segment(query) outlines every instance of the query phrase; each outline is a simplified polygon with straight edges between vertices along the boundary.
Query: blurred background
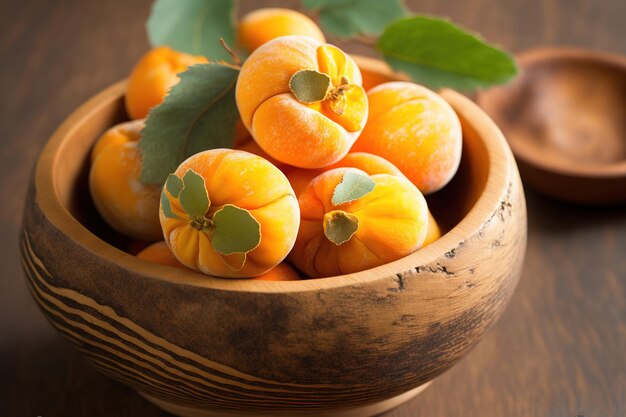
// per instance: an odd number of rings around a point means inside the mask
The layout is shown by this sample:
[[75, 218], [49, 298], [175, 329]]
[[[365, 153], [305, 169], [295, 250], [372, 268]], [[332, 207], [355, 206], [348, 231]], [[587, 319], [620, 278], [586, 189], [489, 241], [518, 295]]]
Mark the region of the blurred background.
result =
[[[149, 47], [144, 26], [152, 1], [1, 0], [0, 9], [0, 171], [0, 414], [11, 416], [166, 416], [131, 390], [96, 373], [47, 323], [31, 299], [22, 275], [18, 254], [20, 222], [27, 182], [36, 157], [47, 139], [70, 112], [96, 92], [127, 76], [135, 62]], [[626, 207], [589, 208], [557, 202], [526, 188], [529, 225], [528, 251], [521, 281], [505, 314], [472, 353], [415, 399], [386, 415], [391, 416], [525, 416], [626, 416]], [[545, 45], [566, 45], [626, 54], [626, 0], [451, 0], [445, 1], [407, 0], [410, 11], [443, 16], [514, 52]], [[241, 12], [268, 6], [298, 8], [298, 1], [241, 1]], [[374, 51], [359, 43], [337, 43], [350, 52], [375, 55]]]

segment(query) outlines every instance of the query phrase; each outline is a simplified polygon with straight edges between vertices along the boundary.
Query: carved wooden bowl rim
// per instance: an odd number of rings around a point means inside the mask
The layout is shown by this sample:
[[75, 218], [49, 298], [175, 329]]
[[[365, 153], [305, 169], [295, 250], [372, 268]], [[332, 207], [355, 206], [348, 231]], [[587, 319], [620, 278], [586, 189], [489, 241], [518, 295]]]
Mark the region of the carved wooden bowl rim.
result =
[[[94, 114], [124, 94], [127, 81], [121, 81], [110, 86], [90, 99], [71, 114], [54, 133], [46, 145], [37, 161], [34, 180], [41, 209], [53, 225], [70, 238], [97, 256], [114, 262], [126, 269], [143, 275], [147, 279], [156, 279], [191, 287], [259, 293], [279, 293], [315, 291], [383, 280], [421, 265], [427, 265], [440, 258], [470, 236], [478, 232], [498, 208], [509, 184], [515, 165], [511, 163], [513, 156], [502, 133], [492, 120], [471, 100], [452, 90], [441, 90], [441, 94], [462, 116], [475, 131], [485, 147], [488, 158], [488, 175], [484, 189], [474, 205], [463, 219], [447, 233], [435, 242], [403, 258], [372, 269], [356, 273], [324, 278], [281, 282], [223, 279], [151, 263], [126, 253], [95, 236], [71, 214], [61, 200], [54, 179], [69, 136]], [[379, 60], [360, 56], [354, 56], [360, 67], [370, 71], [391, 76], [399, 80], [407, 78], [393, 73], [386, 64]]]
[[[622, 72], [626, 78], [626, 56], [581, 48], [569, 47], [540, 47], [527, 50], [516, 54], [516, 58], [522, 71], [536, 68], [558, 62], [574, 62], [585, 63], [597, 66], [610, 67]], [[552, 172], [566, 176], [598, 178], [626, 178], [626, 161], [620, 161], [599, 165], [578, 164], [573, 162], [555, 161], [536, 151], [522, 141], [510, 141], [509, 144], [515, 156], [526, 163], [547, 172]], [[504, 96], [508, 92], [507, 85], [503, 87], [480, 92], [477, 97], [477, 103], [488, 110], [499, 110], [497, 105], [492, 102], [493, 97]]]

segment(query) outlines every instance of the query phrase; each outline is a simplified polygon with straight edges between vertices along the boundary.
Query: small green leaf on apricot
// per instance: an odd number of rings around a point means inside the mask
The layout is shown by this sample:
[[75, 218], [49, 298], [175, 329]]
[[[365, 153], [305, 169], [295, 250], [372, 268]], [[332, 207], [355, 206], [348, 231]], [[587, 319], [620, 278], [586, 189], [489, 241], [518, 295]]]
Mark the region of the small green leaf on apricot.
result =
[[212, 236], [212, 245], [215, 251], [223, 255], [230, 255], [236, 253], [246, 253], [254, 249], [260, 244], [261, 236], [260, 224], [252, 215], [249, 211], [232, 205], [228, 204], [216, 212], [213, 217], [214, 228], [214, 232]]
[[166, 193], [164, 189], [161, 194], [161, 206], [163, 213], [164, 214], [166, 218], [170, 218], [174, 219], [179, 218], [172, 210], [169, 198]]
[[183, 183], [181, 179], [179, 177], [174, 174], [170, 174], [167, 179], [166, 182], [166, 188], [172, 197], [177, 198], [178, 198], [183, 187]]
[[325, 235], [329, 240], [337, 245], [340, 245], [350, 240], [353, 235], [355, 234], [358, 229], [359, 221], [355, 215], [339, 210], [332, 211], [325, 214], [323, 226]]
[[210, 207], [210, 202], [204, 178], [191, 169], [190, 169], [183, 175], [183, 187], [179, 195], [180, 204], [190, 218], [203, 218]]
[[336, 186], [331, 200], [332, 204], [336, 206], [348, 202], [356, 200], [371, 192], [375, 186], [375, 182], [367, 175], [357, 172], [349, 171], [344, 174], [341, 182]]
[[331, 84], [331, 80], [328, 75], [314, 70], [300, 70], [293, 75], [289, 82], [290, 89], [298, 101], [307, 104], [321, 101], [325, 99]]

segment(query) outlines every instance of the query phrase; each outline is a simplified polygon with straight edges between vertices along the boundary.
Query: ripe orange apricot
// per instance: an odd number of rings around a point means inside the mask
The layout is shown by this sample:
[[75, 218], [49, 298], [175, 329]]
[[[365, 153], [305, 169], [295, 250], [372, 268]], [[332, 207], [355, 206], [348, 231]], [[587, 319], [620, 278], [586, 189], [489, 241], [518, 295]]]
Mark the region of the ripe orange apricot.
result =
[[305, 15], [299, 12], [293, 10], [282, 8], [262, 8], [251, 12], [245, 15], [238, 24], [237, 32], [239, 43], [251, 52], [272, 39], [283, 36], [294, 35], [301, 35], [313, 38], [325, 44], [325, 38], [322, 32], [315, 22]]
[[284, 164], [276, 160], [269, 155], [261, 149], [257, 143], [249, 136], [249, 140], [244, 142], [240, 142], [239, 144], [235, 144], [234, 149], [243, 151], [248, 152], [261, 157], [267, 160], [274, 165], [279, 168], [283, 167]]
[[362, 82], [362, 86], [368, 93], [370, 89], [381, 84], [393, 81], [393, 78], [386, 74], [389, 70], [387, 66], [380, 61], [376, 61], [376, 63], [370, 64], [380, 69], [378, 71], [361, 68]]
[[300, 278], [297, 272], [285, 262], [282, 262], [276, 266], [269, 271], [264, 274], [252, 279], [256, 280], [269, 281], [290, 281], [299, 280]]
[[304, 36], [285, 36], [270, 41], [255, 50], [244, 63], [236, 87], [236, 101], [244, 124], [262, 149], [278, 161], [302, 168], [318, 168], [335, 163], [346, 155], [365, 125], [368, 111], [367, 98], [362, 88], [360, 71], [352, 59], [338, 48]]
[[142, 56], [133, 69], [128, 80], [128, 84], [125, 102], [127, 113], [131, 119], [145, 118], [152, 107], [161, 103], [171, 87], [178, 83], [179, 79], [178, 74], [186, 70], [189, 66], [209, 62], [205, 57], [186, 54], [165, 46], [161, 46], [152, 49]]
[[162, 237], [158, 214], [160, 187], [140, 183], [140, 176], [142, 164], [141, 152], [137, 144], [143, 122], [139, 121], [135, 123], [123, 123], [110, 129], [98, 140], [92, 152], [92, 162], [89, 178], [90, 192], [94, 203], [101, 216], [112, 228], [125, 235], [144, 241], [155, 241]]
[[379, 85], [368, 91], [370, 112], [367, 124], [352, 150], [380, 155], [394, 164], [426, 195], [438, 190], [445, 186], [455, 174], [460, 162], [462, 145], [462, 134], [460, 122], [452, 107], [440, 96], [427, 88], [408, 82], [390, 82]]
[[[286, 168], [284, 171], [296, 195], [299, 196], [306, 188], [313, 179], [322, 173], [331, 169], [342, 167], [350, 167], [359, 169], [365, 172], [369, 175], [380, 174], [387, 174], [405, 177], [401, 171], [387, 160], [379, 156], [363, 152], [351, 152], [338, 162], [328, 167], [314, 170], [309, 170], [292, 167]], [[439, 226], [429, 209], [428, 216], [428, 225], [426, 237], [422, 247], [433, 242], [441, 237], [441, 231]]]
[[[172, 266], [187, 271], [193, 271], [192, 269], [185, 266], [177, 259], [164, 241], [160, 241], [154, 243], [146, 248], [136, 255], [138, 258], [162, 265]], [[275, 281], [291, 281], [300, 279], [296, 271], [284, 262], [282, 262], [267, 272], [257, 277], [252, 280]]]
[[196, 154], [184, 161], [168, 179], [163, 189], [161, 200], [160, 219], [166, 242], [178, 260], [186, 266], [211, 275], [233, 278], [255, 277], [267, 272], [285, 258], [294, 244], [299, 224], [299, 210], [296, 198], [284, 174], [267, 160], [247, 152], [228, 149], [215, 149]]
[[339, 161], [325, 168], [307, 170], [307, 169], [292, 167], [285, 169], [285, 173], [296, 195], [299, 196], [313, 179], [322, 173], [331, 169], [343, 167], [350, 167], [359, 169], [365, 172], [369, 175], [380, 174], [386, 174], [403, 176], [400, 170], [391, 163], [383, 158], [379, 156], [363, 152], [351, 152]]
[[[313, 180], [300, 196], [301, 224], [296, 243], [290, 257], [296, 268], [313, 277], [320, 277], [357, 272], [396, 260], [413, 252], [421, 247], [427, 233], [428, 211], [425, 199], [418, 189], [404, 177], [386, 174], [367, 175], [364, 171], [353, 168], [336, 168], [320, 175]], [[372, 190], [353, 200], [338, 199], [340, 187], [346, 185], [342, 191], [354, 189], [369, 181]]]
[[160, 241], [152, 244], [144, 249], [136, 255], [137, 257], [154, 263], [171, 266], [188, 271], [192, 270], [184, 265], [177, 259], [164, 241]]
[[130, 142], [138, 142], [141, 136], [141, 131], [145, 125], [145, 119], [134, 120], [120, 123], [108, 129], [96, 142], [91, 153], [91, 163], [93, 163], [102, 150], [110, 145], [117, 145]]
[[428, 224], [427, 233], [424, 242], [422, 246], [423, 247], [432, 243], [441, 237], [442, 233], [440, 227], [429, 209], [428, 216]]

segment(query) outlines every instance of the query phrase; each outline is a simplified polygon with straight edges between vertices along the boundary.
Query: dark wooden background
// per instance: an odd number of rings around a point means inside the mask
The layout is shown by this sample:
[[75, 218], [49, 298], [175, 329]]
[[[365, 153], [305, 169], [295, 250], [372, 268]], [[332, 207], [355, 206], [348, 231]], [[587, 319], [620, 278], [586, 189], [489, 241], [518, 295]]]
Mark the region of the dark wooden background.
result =
[[[29, 296], [18, 261], [18, 235], [27, 180], [37, 155], [52, 131], [74, 108], [101, 89], [127, 75], [135, 61], [148, 47], [144, 27], [151, 0], [104, 0], [100, 1], [60, 0], [0, 0], [0, 416], [166, 416], [129, 389], [96, 373], [47, 323]], [[528, 253], [519, 287], [503, 317], [471, 353], [420, 396], [386, 416], [577, 417], [626, 417], [626, 207], [586, 208], [557, 203], [527, 189], [529, 224]], [[418, 0], [409, 2], [411, 10], [446, 16], [515, 52], [540, 45], [573, 45], [626, 54], [626, 0]], [[242, 1], [243, 10], [268, 4], [297, 5], [294, 1]], [[352, 51], [365, 52], [360, 45], [342, 45]]]

